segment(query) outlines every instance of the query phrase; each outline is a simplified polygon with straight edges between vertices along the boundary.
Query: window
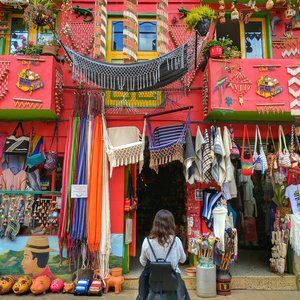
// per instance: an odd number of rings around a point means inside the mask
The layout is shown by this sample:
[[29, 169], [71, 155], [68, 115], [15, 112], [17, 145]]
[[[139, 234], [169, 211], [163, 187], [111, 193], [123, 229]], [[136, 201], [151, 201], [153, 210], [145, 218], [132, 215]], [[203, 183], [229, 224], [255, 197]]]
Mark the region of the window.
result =
[[16, 50], [25, 46], [28, 42], [29, 34], [28, 30], [25, 25], [22, 18], [12, 18], [11, 21], [11, 30], [9, 48], [9, 54], [13, 54]]
[[[128, 102], [133, 107], [137, 107], [150, 108], [159, 106], [163, 104], [163, 92], [127, 92], [111, 91], [106, 93], [105, 104], [108, 107], [118, 106], [124, 100]], [[138, 23], [138, 54], [137, 52], [138, 61], [143, 61], [155, 58], [157, 57], [157, 47], [156, 43], [157, 37], [157, 29], [156, 20], [149, 18], [141, 18]], [[123, 18], [108, 18], [108, 28], [107, 32], [108, 36], [107, 41], [107, 50], [106, 61], [117, 63], [122, 63], [124, 58], [123, 51]]]
[[266, 18], [251, 18], [249, 22], [246, 24], [243, 22], [232, 22], [227, 19], [225, 24], [217, 23], [217, 38], [228, 35], [233, 41], [233, 45], [235, 45], [241, 50], [243, 58], [268, 58], [268, 48], [267, 41], [268, 39], [266, 27]]

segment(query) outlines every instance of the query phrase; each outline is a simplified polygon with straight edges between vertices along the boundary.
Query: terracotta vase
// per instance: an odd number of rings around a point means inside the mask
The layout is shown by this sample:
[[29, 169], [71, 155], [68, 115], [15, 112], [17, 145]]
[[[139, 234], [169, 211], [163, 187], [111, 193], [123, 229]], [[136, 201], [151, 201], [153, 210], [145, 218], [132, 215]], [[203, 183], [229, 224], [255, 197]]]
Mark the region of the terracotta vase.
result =
[[45, 55], [51, 55], [56, 56], [57, 54], [57, 47], [50, 45], [45, 45], [44, 47], [43, 45], [42, 54]]
[[122, 268], [112, 268], [111, 271], [112, 276], [117, 277], [122, 275]]

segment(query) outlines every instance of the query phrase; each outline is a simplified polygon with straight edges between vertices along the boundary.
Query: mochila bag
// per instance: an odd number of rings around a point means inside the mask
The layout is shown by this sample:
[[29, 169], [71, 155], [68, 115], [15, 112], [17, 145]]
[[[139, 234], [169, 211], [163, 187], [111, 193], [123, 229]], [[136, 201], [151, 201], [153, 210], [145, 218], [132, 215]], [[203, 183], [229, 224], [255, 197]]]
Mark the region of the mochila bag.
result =
[[231, 127], [230, 125], [229, 130], [231, 134], [231, 139], [232, 147], [230, 151], [230, 158], [233, 159], [239, 159], [240, 157], [240, 151], [237, 145], [234, 140], [234, 132], [232, 126]]
[[[255, 143], [253, 155], [254, 167], [254, 169], [262, 172], [263, 175], [268, 168], [268, 167], [266, 155], [265, 155], [262, 143], [260, 130], [258, 125], [256, 125], [255, 138]], [[257, 151], [257, 146], [259, 140], [259, 154]]]
[[[244, 130], [242, 146], [241, 161], [241, 171], [242, 175], [247, 176], [251, 176], [253, 173], [254, 167], [250, 141], [248, 131], [247, 125], [244, 125]], [[247, 160], [244, 156], [245, 150], [245, 140], [247, 137], [249, 152], [250, 157]]]
[[298, 138], [295, 133], [295, 127], [293, 124], [291, 127], [291, 151], [290, 155], [291, 167], [289, 168], [297, 168], [298, 170], [299, 166], [300, 158], [298, 153], [296, 153], [295, 149], [295, 145], [294, 140], [296, 139], [298, 150], [299, 152], [300, 147]]
[[[51, 171], [55, 170], [56, 167], [58, 162], [58, 124], [56, 124], [54, 130], [50, 146], [46, 160], [44, 166], [45, 169]], [[52, 148], [55, 136], [56, 136], [56, 151], [52, 151]]]
[[[27, 155], [29, 147], [29, 137], [25, 136], [23, 126], [21, 122], [19, 122], [11, 135], [7, 137], [4, 150], [5, 154], [23, 155]], [[17, 132], [20, 127], [22, 134], [22, 135], [18, 137], [17, 136]]]
[[46, 158], [45, 159], [44, 148], [44, 138], [38, 135], [36, 135], [30, 142], [31, 146], [29, 147], [32, 148], [31, 153], [31, 155], [28, 155], [26, 161], [26, 165], [30, 168], [44, 163]]
[[[267, 155], [266, 155], [268, 167], [268, 171], [270, 176], [272, 177], [273, 175], [273, 171], [278, 169], [277, 158], [277, 153], [272, 132], [271, 126], [268, 125], [266, 140], [266, 151]], [[270, 135], [272, 144], [269, 144], [269, 133]]]
[[[279, 140], [278, 159], [278, 163], [279, 167], [283, 167], [287, 168], [291, 167], [290, 154], [286, 144], [286, 141], [284, 133], [281, 125], [279, 125]], [[283, 139], [284, 147], [285, 148], [282, 148], [282, 141]]]

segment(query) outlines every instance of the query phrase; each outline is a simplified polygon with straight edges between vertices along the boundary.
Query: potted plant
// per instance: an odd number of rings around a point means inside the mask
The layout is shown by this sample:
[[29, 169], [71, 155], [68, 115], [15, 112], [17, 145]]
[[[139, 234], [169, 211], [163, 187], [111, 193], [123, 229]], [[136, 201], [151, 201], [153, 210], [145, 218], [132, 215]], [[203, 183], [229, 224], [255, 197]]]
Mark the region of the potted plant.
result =
[[29, 0], [29, 5], [25, 8], [24, 13], [24, 21], [30, 26], [34, 26], [32, 27], [38, 28], [42, 26], [47, 26], [52, 30], [54, 30], [55, 20], [55, 14], [53, 9], [54, 5], [54, 2], [49, 0]]
[[188, 29], [195, 29], [200, 35], [205, 36], [209, 30], [210, 24], [214, 16], [214, 10], [210, 8], [211, 7], [205, 5], [201, 5], [201, 6], [193, 8], [192, 10], [187, 13], [187, 15], [184, 20], [184, 23], [187, 25]]
[[204, 47], [202, 51], [204, 57], [207, 58], [211, 57], [212, 58], [217, 58], [222, 56], [223, 49], [222, 49], [220, 41], [216, 40], [213, 39], [213, 40], [208, 41]]
[[40, 56], [42, 52], [43, 45], [35, 45], [32, 41], [27, 44], [25, 44], [17, 48], [17, 50], [12, 54], [17, 55], [21, 55], [36, 56]]
[[239, 58], [241, 57], [241, 53], [238, 48], [238, 47], [233, 45], [233, 42], [229, 36], [228, 35], [225, 37], [219, 38], [220, 45], [222, 48], [222, 57], [225, 58]]
[[45, 44], [43, 44], [42, 53], [42, 55], [51, 55], [56, 56], [57, 54], [58, 47], [58, 43], [54, 36], [53, 39], [49, 41], [45, 42]]

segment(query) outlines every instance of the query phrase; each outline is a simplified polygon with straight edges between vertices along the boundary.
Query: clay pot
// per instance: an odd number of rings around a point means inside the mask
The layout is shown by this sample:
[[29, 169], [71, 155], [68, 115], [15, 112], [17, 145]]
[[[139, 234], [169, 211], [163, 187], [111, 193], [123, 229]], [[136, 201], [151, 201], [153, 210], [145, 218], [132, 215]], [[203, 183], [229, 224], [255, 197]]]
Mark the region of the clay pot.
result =
[[49, 46], [50, 45], [45, 45], [44, 47], [43, 45], [42, 54], [45, 55], [51, 55], [56, 56], [57, 54], [57, 47], [51, 45]]
[[205, 36], [209, 30], [210, 26], [210, 22], [211, 23], [209, 19], [208, 18], [204, 18], [200, 21], [199, 21], [195, 27], [195, 29], [201, 36]]
[[115, 277], [121, 276], [122, 274], [122, 268], [112, 268], [111, 271], [111, 275]]
[[196, 275], [196, 267], [189, 267], [185, 269], [186, 274], [191, 277], [195, 277]]

